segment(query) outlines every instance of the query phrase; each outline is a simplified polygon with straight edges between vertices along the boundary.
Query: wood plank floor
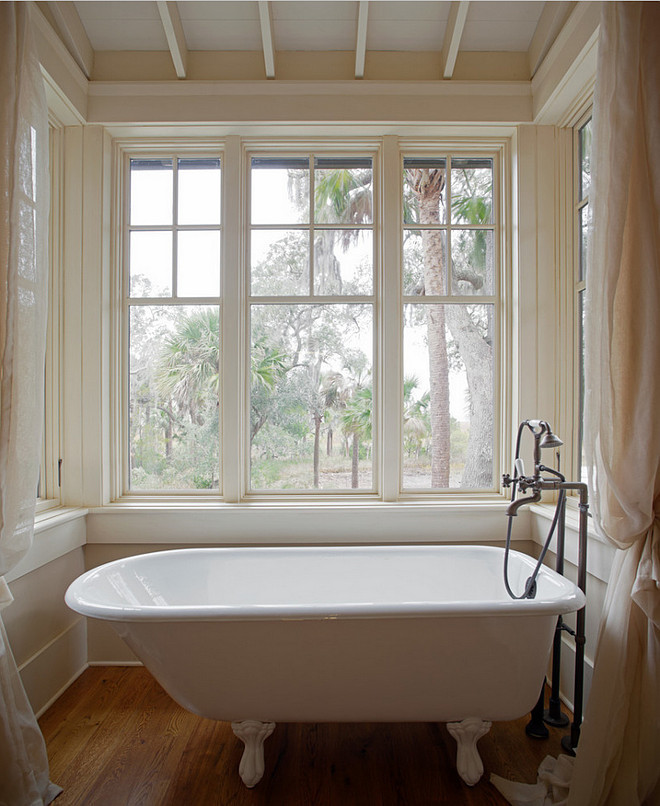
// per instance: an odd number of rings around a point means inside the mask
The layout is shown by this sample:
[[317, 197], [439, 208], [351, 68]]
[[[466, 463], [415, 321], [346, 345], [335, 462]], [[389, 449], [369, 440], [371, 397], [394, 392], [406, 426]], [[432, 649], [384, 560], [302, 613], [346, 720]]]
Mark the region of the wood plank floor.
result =
[[564, 729], [551, 729], [549, 740], [529, 739], [524, 732], [527, 717], [512, 723], [497, 723], [478, 744], [486, 772], [476, 787], [467, 787], [455, 772], [455, 743], [443, 725], [434, 723], [396, 724], [279, 724], [265, 745], [266, 772], [261, 782], [250, 791], [242, 783], [237, 772], [243, 746], [227, 724], [196, 717], [175, 704], [146, 670], [140, 667], [93, 667], [86, 670], [39, 720], [47, 744], [52, 780], [64, 788], [55, 806], [362, 806], [503, 806], [506, 802], [488, 781], [489, 773], [534, 784], [539, 763], [547, 754], [558, 755]]

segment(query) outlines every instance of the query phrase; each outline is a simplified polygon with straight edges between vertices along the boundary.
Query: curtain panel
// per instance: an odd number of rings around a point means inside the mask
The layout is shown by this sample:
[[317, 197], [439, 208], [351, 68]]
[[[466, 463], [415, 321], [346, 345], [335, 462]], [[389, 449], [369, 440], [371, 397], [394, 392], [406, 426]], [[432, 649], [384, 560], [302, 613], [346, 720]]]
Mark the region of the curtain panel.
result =
[[[47, 300], [47, 240], [49, 193], [48, 168], [48, 119], [43, 83], [29, 28], [30, 3], [0, 2], [0, 610], [13, 600], [3, 576], [27, 553], [32, 542], [43, 416], [43, 389]], [[0, 806], [42, 806], [51, 802], [61, 790], [50, 783], [45, 744], [23, 686], [0, 617]]]
[[592, 685], [570, 789], [569, 806], [627, 806], [660, 804], [660, 334], [660, 75], [660, 2], [607, 2], [603, 3], [593, 120], [592, 171], [593, 226], [587, 277], [585, 441], [594, 521], [600, 534], [619, 548], [612, 571], [601, 624]]

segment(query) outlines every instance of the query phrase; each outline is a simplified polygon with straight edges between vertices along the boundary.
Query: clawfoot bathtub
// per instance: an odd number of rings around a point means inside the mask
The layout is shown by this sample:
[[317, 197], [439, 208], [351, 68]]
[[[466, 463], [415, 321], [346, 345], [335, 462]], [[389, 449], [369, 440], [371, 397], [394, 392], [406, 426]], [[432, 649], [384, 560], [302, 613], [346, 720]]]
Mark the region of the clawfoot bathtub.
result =
[[[79, 576], [66, 592], [67, 605], [83, 615], [108, 620], [174, 700], [189, 710], [207, 718], [229, 721], [245, 748], [239, 772], [248, 788], [257, 784], [264, 772], [263, 744], [278, 722], [355, 722], [444, 721], [457, 742], [457, 773], [473, 786], [484, 772], [476, 743], [495, 720], [514, 720], [533, 708], [542, 685], [558, 615], [581, 608], [585, 598], [575, 585], [546, 568], [541, 571], [535, 600], [511, 601], [502, 582], [503, 549], [478, 546], [378, 546], [372, 547], [218, 548], [163, 551], [112, 562]], [[521, 590], [534, 565], [531, 557], [512, 551], [509, 568], [511, 584]]]

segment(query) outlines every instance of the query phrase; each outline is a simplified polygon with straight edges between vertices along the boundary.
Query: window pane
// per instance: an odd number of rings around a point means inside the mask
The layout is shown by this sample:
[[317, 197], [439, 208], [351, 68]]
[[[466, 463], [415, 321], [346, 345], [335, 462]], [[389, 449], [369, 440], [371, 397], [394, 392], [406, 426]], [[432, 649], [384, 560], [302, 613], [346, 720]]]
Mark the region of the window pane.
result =
[[586, 461], [584, 451], [584, 414], [585, 380], [584, 373], [585, 351], [585, 338], [584, 327], [585, 323], [584, 319], [585, 315], [585, 290], [579, 292], [578, 297], [578, 334], [579, 366], [579, 398], [578, 443], [578, 455], [580, 459], [580, 481], [586, 483], [587, 481], [587, 472]]
[[445, 295], [447, 291], [446, 260], [446, 230], [435, 230], [404, 230], [403, 259], [403, 272], [404, 294], [409, 295]]
[[131, 297], [168, 296], [172, 291], [172, 231], [132, 231], [130, 235], [130, 256], [129, 260], [130, 272], [130, 293]]
[[171, 225], [173, 208], [173, 173], [171, 160], [151, 159], [143, 160], [134, 158], [130, 162], [130, 225]]
[[217, 297], [220, 293], [220, 233], [216, 231], [179, 231], [178, 236], [177, 288], [178, 296], [201, 297], [206, 296]]
[[220, 159], [178, 159], [178, 225], [220, 224], [221, 218], [221, 186]]
[[492, 349], [494, 305], [458, 305], [410, 304], [405, 306], [403, 409], [403, 489], [490, 489], [493, 485], [494, 402]]
[[172, 490], [217, 489], [219, 485], [219, 407], [218, 403], [220, 346], [218, 306], [131, 306], [129, 323], [130, 433], [130, 486], [132, 490]]
[[309, 293], [309, 232], [305, 230], [253, 230], [251, 234], [251, 294], [256, 295], [270, 296], [285, 295], [300, 295]]
[[592, 132], [592, 123], [590, 119], [580, 130], [579, 135], [579, 151], [580, 173], [580, 201], [589, 195], [591, 180], [591, 154]]
[[586, 280], [587, 263], [588, 241], [589, 229], [591, 225], [591, 208], [588, 203], [579, 210], [579, 225], [580, 229], [579, 252], [579, 260], [578, 271], [579, 281]]
[[442, 159], [431, 160], [410, 158], [404, 160], [403, 193], [403, 200], [404, 224], [411, 224], [415, 223], [432, 225], [446, 223], [445, 197], [446, 177], [446, 160]]
[[457, 295], [493, 295], [494, 281], [494, 235], [492, 230], [453, 230], [452, 235], [452, 292]]
[[373, 233], [369, 230], [316, 230], [314, 240], [314, 273], [315, 293], [320, 295], [361, 294], [371, 294], [373, 287]]
[[251, 224], [276, 224], [281, 225], [299, 223], [309, 223], [310, 213], [310, 182], [309, 163], [307, 159], [289, 159], [253, 158], [251, 176]]
[[474, 225], [492, 223], [493, 173], [492, 160], [472, 158], [466, 159], [458, 159], [452, 159], [451, 190], [452, 222], [456, 224], [469, 224]]
[[373, 314], [372, 305], [254, 305], [251, 310], [251, 330], [252, 334], [250, 416], [251, 486], [253, 490], [368, 490], [372, 488], [372, 370]]
[[370, 159], [315, 159], [315, 221], [319, 223], [340, 224], [370, 224], [373, 219], [373, 175]]

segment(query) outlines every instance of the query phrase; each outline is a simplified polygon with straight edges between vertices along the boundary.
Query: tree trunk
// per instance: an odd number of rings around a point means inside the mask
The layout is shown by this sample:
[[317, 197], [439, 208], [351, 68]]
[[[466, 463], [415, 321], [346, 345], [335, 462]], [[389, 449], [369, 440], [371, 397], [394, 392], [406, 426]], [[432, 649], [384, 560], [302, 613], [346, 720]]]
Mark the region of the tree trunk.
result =
[[[431, 464], [431, 486], [435, 488], [449, 488], [450, 446], [449, 371], [447, 351], [445, 305], [426, 305], [430, 382]], [[425, 295], [446, 295], [446, 259], [445, 232], [440, 230], [422, 230]], [[445, 185], [445, 172], [441, 169], [420, 169], [415, 186], [419, 203], [420, 221], [429, 224], [440, 224], [440, 203]]]
[[[480, 328], [470, 315], [465, 305], [449, 306], [447, 316], [450, 331], [465, 365], [470, 403], [470, 428], [465, 463], [460, 487], [473, 489], [493, 487], [493, 450], [494, 428], [493, 383], [493, 329], [494, 323], [493, 306], [489, 304], [485, 307], [485, 328]], [[484, 284], [487, 289], [492, 289], [494, 281], [494, 259], [492, 239], [487, 239], [486, 244], [486, 255]]]
[[357, 431], [355, 431], [352, 436], [352, 450], [351, 473], [351, 487], [356, 490], [359, 486], [359, 477], [358, 473], [359, 469], [359, 437]]
[[168, 400], [167, 409], [167, 423], [165, 429], [165, 456], [168, 461], [172, 455], [173, 431], [172, 422], [174, 418], [172, 407], [172, 402]]
[[449, 368], [448, 363], [444, 305], [427, 306], [427, 321], [430, 380], [430, 399], [429, 403], [431, 430], [431, 487], [436, 488], [449, 488], [450, 454]]
[[314, 434], [313, 457], [313, 488], [318, 489], [320, 485], [320, 436], [322, 420], [322, 416], [317, 413], [314, 413]]
[[487, 488], [492, 486], [493, 436], [493, 378], [492, 347], [484, 338], [479, 329], [473, 321], [464, 305], [448, 305], [447, 318], [450, 331], [465, 365], [470, 402], [470, 426], [465, 465], [461, 481], [461, 488]]

